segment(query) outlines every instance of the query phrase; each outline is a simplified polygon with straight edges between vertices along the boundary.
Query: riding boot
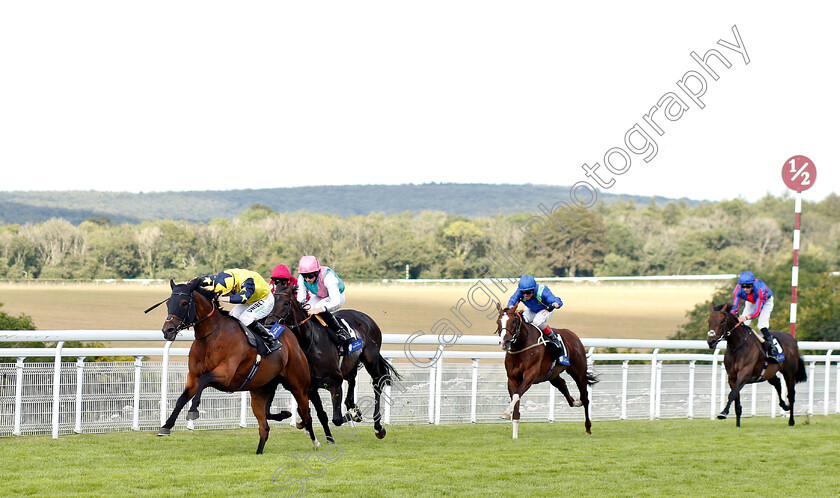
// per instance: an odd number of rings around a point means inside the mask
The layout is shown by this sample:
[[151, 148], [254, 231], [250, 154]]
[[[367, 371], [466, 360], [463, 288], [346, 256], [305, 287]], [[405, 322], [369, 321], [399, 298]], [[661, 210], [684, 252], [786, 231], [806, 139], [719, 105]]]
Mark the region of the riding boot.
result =
[[766, 327], [759, 329], [765, 341], [765, 345], [767, 357], [771, 360], [777, 362], [783, 361], [783, 357], [780, 358], [780, 352], [777, 347], [777, 342], [775, 338], [771, 335]]
[[564, 346], [556, 332], [547, 325], [543, 331], [547, 336], [549, 340], [556, 347], [558, 351], [558, 359], [559, 363], [565, 365], [569, 365], [568, 355], [566, 353]]
[[327, 325], [334, 336], [331, 334], [331, 340], [340, 346], [344, 345], [344, 348], [338, 348], [342, 354], [346, 354], [346, 352], [349, 348], [349, 344], [352, 340], [350, 333], [342, 325], [330, 312], [325, 310], [325, 311], [319, 314]]
[[253, 332], [264, 341], [268, 350], [269, 354], [272, 352], [280, 349], [282, 345], [263, 325], [256, 321], [247, 326]]

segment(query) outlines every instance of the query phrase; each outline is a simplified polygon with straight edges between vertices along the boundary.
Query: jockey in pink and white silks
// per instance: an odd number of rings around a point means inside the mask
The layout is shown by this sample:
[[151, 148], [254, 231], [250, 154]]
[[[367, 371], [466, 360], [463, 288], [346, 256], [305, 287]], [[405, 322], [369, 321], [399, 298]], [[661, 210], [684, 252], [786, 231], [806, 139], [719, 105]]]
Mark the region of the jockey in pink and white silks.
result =
[[517, 290], [511, 297], [508, 303], [508, 308], [514, 306], [520, 301], [527, 307], [523, 312], [522, 316], [525, 321], [532, 324], [545, 335], [560, 352], [559, 363], [569, 365], [568, 357], [560, 340], [556, 333], [547, 323], [555, 309], [559, 309], [563, 304], [561, 300], [553, 294], [547, 286], [537, 284], [533, 276], [525, 275], [520, 278]]
[[308, 255], [301, 258], [299, 265], [299, 284], [297, 292], [297, 299], [300, 303], [309, 305], [308, 311], [309, 315], [317, 315], [321, 317], [328, 327], [330, 332], [330, 339], [339, 346], [345, 345], [344, 349], [339, 347], [340, 354], [346, 354], [348, 343], [353, 340], [350, 334], [332, 314], [343, 306], [346, 300], [344, 283], [332, 269], [321, 265], [316, 257], [312, 255]]
[[742, 300], [744, 304], [744, 311], [738, 318], [739, 322], [749, 326], [752, 320], [757, 318], [757, 326], [761, 332], [767, 348], [767, 353], [771, 360], [784, 361], [784, 355], [776, 340], [771, 335], [768, 330], [769, 326], [770, 315], [774, 307], [773, 294], [769, 287], [762, 281], [756, 278], [752, 272], [744, 271], [739, 276], [738, 283], [733, 291], [733, 297], [732, 314], [737, 314]]

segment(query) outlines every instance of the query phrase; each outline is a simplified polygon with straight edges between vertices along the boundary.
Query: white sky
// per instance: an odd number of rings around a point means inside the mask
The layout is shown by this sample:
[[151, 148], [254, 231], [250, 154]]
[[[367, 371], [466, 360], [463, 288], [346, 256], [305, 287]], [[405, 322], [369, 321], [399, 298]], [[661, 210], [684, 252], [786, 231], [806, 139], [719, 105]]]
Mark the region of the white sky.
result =
[[[315, 185], [451, 182], [571, 184], [586, 179], [581, 164], [601, 162], [608, 149], [623, 145], [625, 133], [668, 91], [680, 95], [690, 107], [677, 122], [660, 121], [665, 134], [655, 137], [659, 153], [647, 164], [638, 155], [607, 192], [717, 200], [739, 197], [753, 202], [768, 192], [778, 195], [786, 191], [780, 169], [790, 156], [804, 154], [815, 162], [819, 177], [804, 199], [821, 200], [838, 186], [838, 61], [840, 8], [834, 3], [703, 2], [417, 1], [346, 2], [92, 1], [4, 1], [0, 7], [0, 190], [54, 190], [153, 191], [264, 188]], [[709, 79], [701, 110], [675, 84], [688, 70], [701, 70], [689, 53], [703, 54], [714, 47], [732, 63], [728, 70], [713, 60], [720, 80]], [[716, 43], [719, 39], [735, 43], [732, 26], [736, 24], [750, 60]]]

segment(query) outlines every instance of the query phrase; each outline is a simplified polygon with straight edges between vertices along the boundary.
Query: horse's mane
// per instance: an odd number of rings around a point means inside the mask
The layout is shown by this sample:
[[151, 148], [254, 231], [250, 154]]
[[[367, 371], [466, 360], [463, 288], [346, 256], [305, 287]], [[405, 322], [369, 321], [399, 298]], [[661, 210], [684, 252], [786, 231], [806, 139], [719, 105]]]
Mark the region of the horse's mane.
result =
[[224, 316], [230, 316], [228, 311], [221, 308], [218, 298], [218, 294], [201, 288], [200, 285], [202, 282], [204, 277], [196, 277], [188, 282], [190, 290], [196, 292], [206, 299]]

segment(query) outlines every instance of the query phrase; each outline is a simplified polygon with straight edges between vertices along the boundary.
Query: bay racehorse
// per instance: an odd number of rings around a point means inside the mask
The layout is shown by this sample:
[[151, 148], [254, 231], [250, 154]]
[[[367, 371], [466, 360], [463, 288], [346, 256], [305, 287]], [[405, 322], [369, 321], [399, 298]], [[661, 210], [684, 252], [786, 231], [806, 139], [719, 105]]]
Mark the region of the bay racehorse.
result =
[[158, 436], [169, 435], [182, 408], [192, 399], [186, 419], [193, 420], [199, 418], [199, 406], [202, 393], [207, 386], [228, 392], [249, 390], [251, 395], [252, 410], [259, 423], [260, 439], [256, 454], [262, 454], [269, 432], [268, 419], [281, 421], [292, 416], [287, 410], [273, 415], [270, 410], [277, 386], [281, 385], [293, 394], [298, 404], [298, 411], [315, 449], [321, 447], [314, 435], [308, 397], [310, 379], [308, 362], [294, 334], [282, 334], [279, 339], [283, 348], [263, 358], [258, 356], [257, 350], [250, 346], [239, 321], [220, 308], [216, 295], [200, 289], [201, 278], [196, 278], [187, 283], [177, 285], [171, 280], [172, 295], [168, 298], [168, 313], [162, 331], [165, 339], [172, 342], [181, 330], [193, 327], [196, 335], [189, 352], [189, 371], [183, 393], [179, 396], [171, 415], [159, 431]]
[[[784, 332], [770, 331], [771, 335], [776, 338], [784, 351], [785, 359], [780, 363], [766, 362], [764, 348], [752, 330], [747, 326], [739, 322], [736, 316], [732, 314], [732, 303], [715, 306], [708, 320], [709, 328], [707, 341], [710, 348], [714, 349], [720, 341], [725, 340], [727, 344], [724, 356], [724, 365], [727, 371], [730, 390], [727, 404], [717, 418], [724, 419], [728, 416], [730, 406], [735, 402], [736, 426], [740, 427], [742, 408], [740, 400], [740, 391], [747, 384], [766, 381], [776, 389], [779, 399], [779, 404], [782, 409], [789, 412], [788, 426], [794, 426], [795, 384], [806, 381], [807, 377], [804, 361], [800, 356], [796, 339]], [[788, 403], [783, 400], [780, 379], [775, 375], [780, 372], [786, 383]]]
[[[270, 328], [277, 323], [290, 327], [299, 340], [309, 362], [312, 381], [310, 385], [310, 397], [328, 441], [332, 440], [326, 413], [323, 408], [318, 389], [327, 389], [330, 393], [333, 410], [332, 421], [337, 427], [350, 420], [358, 422], [362, 420], [362, 414], [355, 402], [355, 388], [358, 369], [362, 363], [372, 379], [374, 391], [373, 421], [376, 436], [381, 439], [385, 437], [387, 431], [381, 424], [380, 398], [382, 390], [391, 383], [392, 377], [401, 378], [394, 368], [380, 353], [382, 334], [380, 328], [367, 314], [354, 310], [340, 310], [334, 314], [337, 320], [343, 320], [357, 332], [362, 342], [361, 349], [340, 357], [335, 344], [329, 339], [326, 326], [309, 316], [307, 310], [296, 300], [297, 286], [287, 286], [282, 288], [276, 288], [274, 294], [275, 301], [273, 311], [265, 318], [265, 325]], [[349, 413], [343, 415], [341, 410], [342, 380], [348, 381], [348, 391], [344, 403]]]
[[[570, 407], [584, 406], [586, 434], [591, 434], [591, 424], [589, 413], [588, 387], [598, 382], [595, 376], [589, 372], [585, 349], [577, 335], [569, 329], [553, 329], [562, 339], [566, 346], [570, 365], [566, 366], [557, 364], [554, 354], [545, 341], [542, 332], [533, 325], [525, 321], [516, 306], [504, 309], [497, 303], [499, 314], [496, 333], [500, 336], [500, 344], [507, 353], [505, 357], [505, 364], [508, 380], [508, 389], [511, 401], [507, 409], [501, 416], [506, 419], [513, 418], [513, 439], [518, 438], [518, 425], [520, 417], [519, 405], [520, 399], [532, 385], [548, 381], [563, 394]], [[564, 370], [575, 381], [581, 398], [575, 401], [571, 396], [564, 380], [560, 375]]]

